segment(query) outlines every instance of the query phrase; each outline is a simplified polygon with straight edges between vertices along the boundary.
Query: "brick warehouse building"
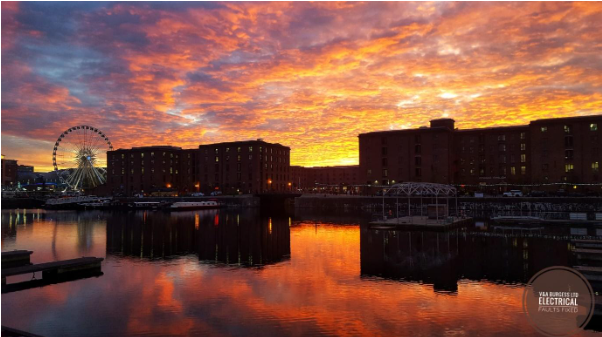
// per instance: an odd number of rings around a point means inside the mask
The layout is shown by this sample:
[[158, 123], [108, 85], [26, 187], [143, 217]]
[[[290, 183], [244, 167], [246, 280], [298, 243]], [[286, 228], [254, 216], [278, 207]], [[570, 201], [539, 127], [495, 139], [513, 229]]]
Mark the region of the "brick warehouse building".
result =
[[141, 193], [148, 193], [161, 190], [171, 190], [181, 193], [193, 192], [199, 190], [199, 183], [197, 167], [197, 161], [198, 149], [183, 149], [179, 147], [167, 146], [149, 146], [147, 147], [135, 147], [131, 149], [120, 149], [107, 152], [107, 180], [108, 190], [112, 194], [120, 193], [129, 196]]
[[262, 140], [256, 140], [229, 142], [204, 145], [199, 146], [199, 176], [201, 180], [201, 189], [205, 192], [219, 190], [226, 194], [233, 194], [238, 192], [247, 193], [263, 193], [292, 191], [292, 184], [290, 177], [290, 148], [277, 143], [268, 143]]
[[[359, 171], [361, 182], [368, 185], [384, 185], [407, 181], [419, 181], [463, 185], [473, 189], [477, 186], [497, 185], [493, 190], [500, 192], [517, 185], [561, 183], [566, 184], [596, 184], [601, 183], [599, 173], [601, 138], [602, 115], [536, 120], [525, 126], [497, 127], [461, 130], [455, 128], [453, 119], [433, 119], [430, 126], [416, 129], [372, 132], [359, 135], [360, 160]], [[541, 186], [543, 190], [557, 189], [562, 186]], [[593, 190], [583, 185], [581, 192]]]
[[300, 189], [304, 191], [311, 191], [321, 189], [340, 192], [345, 192], [349, 189], [350, 190], [349, 186], [358, 185], [362, 183], [359, 177], [359, 166], [342, 166], [320, 167], [313, 167], [291, 166], [291, 177], [293, 188], [296, 190]]
[[171, 192], [181, 194], [196, 192], [208, 193], [218, 191], [228, 194], [241, 193], [255, 193], [275, 191], [287, 191], [292, 189], [290, 182], [290, 148], [279, 144], [268, 143], [261, 140], [254, 140], [202, 145], [197, 149], [183, 149], [179, 147], [163, 146], [135, 147], [131, 149], [120, 149], [108, 152], [107, 159], [108, 191], [112, 194], [123, 194], [129, 196], [141, 193], [146, 194], [158, 191]]

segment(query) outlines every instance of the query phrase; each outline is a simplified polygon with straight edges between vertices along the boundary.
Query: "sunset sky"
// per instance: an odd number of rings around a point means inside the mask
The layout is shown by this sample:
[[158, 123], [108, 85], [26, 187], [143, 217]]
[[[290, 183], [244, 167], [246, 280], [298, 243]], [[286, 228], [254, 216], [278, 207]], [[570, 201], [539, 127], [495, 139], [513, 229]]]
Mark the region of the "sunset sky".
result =
[[116, 148], [165, 144], [192, 148], [205, 143], [261, 138], [291, 146], [291, 164], [311, 166], [358, 164], [358, 133], [391, 129], [411, 128], [427, 125], [430, 118], [453, 117], [460, 128], [483, 126], [523, 124], [537, 118], [602, 114], [602, 2], [506, 3], [338, 3], [190, 3], [144, 2], [28, 3], [2, 2], [2, 99], [2, 154], [42, 171], [52, 169], [52, 147], [60, 133], [73, 125], [93, 125], [106, 133]]

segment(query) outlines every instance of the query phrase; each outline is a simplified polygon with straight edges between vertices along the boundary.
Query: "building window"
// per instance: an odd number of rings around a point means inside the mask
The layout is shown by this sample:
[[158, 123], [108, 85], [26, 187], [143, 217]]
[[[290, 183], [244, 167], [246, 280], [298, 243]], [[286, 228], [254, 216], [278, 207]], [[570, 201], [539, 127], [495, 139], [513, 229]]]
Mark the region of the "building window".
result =
[[384, 136], [381, 140], [381, 144], [383, 145], [387, 145], [387, 138], [385, 137]]
[[541, 128], [541, 132], [547, 132], [548, 129], [547, 126], [542, 126]]
[[252, 155], [250, 153], [249, 157], [249, 160], [252, 160]]
[[502, 163], [506, 163], [506, 156], [504, 155], [500, 155], [500, 162]]
[[145, 172], [144, 167], [142, 167], [141, 170], [141, 174], [144, 174]]
[[565, 150], [565, 159], [573, 159], [573, 150]]
[[421, 166], [421, 157], [415, 157], [415, 165], [417, 166]]
[[571, 136], [565, 136], [565, 147], [573, 147], [573, 137]]
[[237, 157], [237, 161], [240, 162], [241, 161], [241, 157], [239, 154]]
[[415, 145], [415, 154], [421, 154], [421, 146], [422, 145], [419, 144]]
[[525, 151], [526, 149], [526, 144], [525, 143], [521, 143], [520, 147], [521, 149], [521, 151]]
[[565, 172], [568, 173], [572, 173], [574, 169], [574, 165], [572, 164], [565, 164]]
[[516, 175], [516, 167], [511, 167], [511, 175]]
[[521, 154], [521, 163], [525, 163], [526, 161], [526, 154]]
[[382, 166], [384, 167], [388, 166], [388, 162], [387, 158], [382, 158]]
[[385, 156], [386, 156], [388, 151], [387, 152], [387, 147], [382, 147], [382, 155]]
[[591, 123], [590, 126], [590, 131], [597, 131], [598, 129], [597, 123]]
[[415, 135], [415, 143], [421, 143], [421, 136], [419, 135]]
[[215, 158], [215, 162], [219, 162], [219, 158], [217, 155]]
[[238, 147], [237, 150], [238, 153], [242, 152], [241, 151], [241, 147]]
[[521, 132], [520, 135], [520, 139], [526, 139], [526, 133], [525, 132]]
[[499, 144], [498, 149], [499, 147], [499, 151], [505, 152], [506, 150], [506, 145], [504, 144]]
[[368, 169], [367, 172], [367, 176], [370, 177], [371, 175], [371, 169]]
[[505, 141], [505, 135], [498, 135], [498, 141]]
[[526, 166], [521, 166], [521, 174], [524, 175], [526, 174]]
[[383, 177], [388, 177], [388, 170], [387, 169], [383, 169]]
[[572, 133], [571, 132], [571, 126], [569, 125], [564, 125], [564, 132], [568, 134]]
[[599, 171], [599, 162], [593, 162], [591, 166], [592, 168], [593, 173], [598, 173]]
[[415, 172], [416, 177], [420, 177], [421, 175], [421, 168], [417, 168], [416, 167]]

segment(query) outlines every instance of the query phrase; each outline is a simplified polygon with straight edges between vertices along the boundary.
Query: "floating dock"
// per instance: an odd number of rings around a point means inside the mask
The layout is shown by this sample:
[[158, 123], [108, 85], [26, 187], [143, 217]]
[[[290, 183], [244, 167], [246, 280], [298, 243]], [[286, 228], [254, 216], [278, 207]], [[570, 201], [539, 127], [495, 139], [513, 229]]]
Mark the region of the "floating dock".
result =
[[6, 285], [6, 277], [38, 272], [42, 272], [42, 279], [49, 279], [67, 276], [72, 273], [76, 273], [100, 271], [101, 267], [101, 262], [105, 259], [94, 257], [83, 257], [81, 258], [37, 264], [29, 265], [5, 269], [2, 269], [1, 273], [2, 279], [2, 285]]
[[409, 216], [405, 217], [395, 218], [374, 221], [369, 223], [371, 229], [383, 229], [408, 230], [443, 231], [467, 226], [474, 223], [473, 218], [467, 217], [447, 217], [443, 219], [432, 219], [426, 216]]
[[34, 252], [27, 250], [13, 250], [15, 251], [2, 252], [1, 257], [2, 269], [17, 267], [31, 264], [30, 259], [30, 255]]
[[15, 329], [4, 326], [2, 326], [1, 329], [1, 333], [3, 337], [42, 337], [42, 336]]

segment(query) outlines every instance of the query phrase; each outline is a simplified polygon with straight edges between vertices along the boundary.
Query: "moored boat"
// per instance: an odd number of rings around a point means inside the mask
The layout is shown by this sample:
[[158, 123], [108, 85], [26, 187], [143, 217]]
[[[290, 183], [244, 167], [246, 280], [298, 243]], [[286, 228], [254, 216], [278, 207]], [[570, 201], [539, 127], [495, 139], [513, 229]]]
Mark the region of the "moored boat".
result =
[[55, 209], [77, 209], [82, 207], [81, 203], [82, 204], [95, 203], [108, 203], [113, 199], [109, 197], [99, 197], [92, 195], [87, 196], [77, 196], [56, 198], [48, 199], [44, 205], [46, 208]]
[[221, 204], [215, 201], [196, 201], [194, 202], [175, 202], [168, 207], [167, 206], [167, 210], [177, 211], [178, 210], [204, 209], [212, 209], [221, 207]]
[[90, 202], [78, 203], [77, 205], [84, 208], [85, 209], [104, 209], [109, 208], [112, 204], [110, 199], [105, 199], [100, 201], [94, 202]]

